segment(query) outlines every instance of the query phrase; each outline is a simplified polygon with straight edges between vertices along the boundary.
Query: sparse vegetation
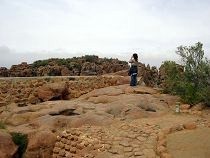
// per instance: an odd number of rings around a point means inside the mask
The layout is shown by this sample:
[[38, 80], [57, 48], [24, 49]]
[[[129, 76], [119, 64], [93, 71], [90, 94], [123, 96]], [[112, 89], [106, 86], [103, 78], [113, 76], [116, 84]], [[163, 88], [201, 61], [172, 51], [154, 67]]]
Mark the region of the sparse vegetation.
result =
[[27, 135], [20, 133], [11, 133], [13, 141], [17, 146], [18, 144], [18, 153], [21, 158], [22, 158], [24, 153], [26, 150], [28, 144], [28, 140]]
[[6, 126], [4, 122], [2, 121], [0, 121], [0, 129], [6, 129]]
[[84, 58], [86, 62], [92, 62], [90, 63], [95, 62], [98, 60], [98, 56], [94, 55], [86, 55], [82, 58]]
[[[38, 68], [42, 66], [53, 65], [66, 66], [68, 69], [73, 70], [71, 69], [75, 68], [80, 70], [83, 63], [87, 62], [101, 64], [104, 62], [111, 62], [115, 60], [118, 61], [119, 64], [127, 64], [127, 62], [125, 61], [121, 61], [117, 59], [107, 58], [100, 58], [98, 56], [94, 55], [86, 55], [81, 57], [65, 58], [54, 58], [43, 60], [39, 60], [32, 63], [32, 67], [34, 68]], [[100, 60], [100, 62], [99, 63], [99, 58]]]
[[40, 67], [40, 66], [44, 66], [48, 65], [49, 61], [47, 60], [40, 60], [36, 61], [31, 65], [35, 68]]

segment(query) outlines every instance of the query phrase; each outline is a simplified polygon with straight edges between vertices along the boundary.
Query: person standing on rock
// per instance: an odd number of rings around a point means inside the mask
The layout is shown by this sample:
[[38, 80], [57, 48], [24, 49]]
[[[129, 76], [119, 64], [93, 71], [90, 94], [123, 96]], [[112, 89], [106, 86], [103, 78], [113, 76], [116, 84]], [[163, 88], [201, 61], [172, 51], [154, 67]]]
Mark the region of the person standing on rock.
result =
[[130, 64], [131, 62], [131, 66], [129, 70], [129, 74], [131, 77], [130, 86], [136, 86], [137, 85], [137, 81], [138, 69], [138, 55], [135, 53], [134, 53], [129, 61]]

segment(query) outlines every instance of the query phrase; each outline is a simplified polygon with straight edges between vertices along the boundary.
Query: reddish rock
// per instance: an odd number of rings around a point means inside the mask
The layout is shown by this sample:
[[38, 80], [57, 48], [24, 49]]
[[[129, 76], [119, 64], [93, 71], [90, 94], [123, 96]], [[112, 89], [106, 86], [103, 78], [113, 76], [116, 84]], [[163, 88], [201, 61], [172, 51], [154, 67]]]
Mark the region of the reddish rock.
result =
[[4, 101], [0, 101], [0, 107], [6, 106], [8, 104]]
[[38, 94], [38, 98], [42, 100], [43, 101], [53, 100], [57, 100], [65, 98], [69, 93], [68, 89], [68, 85], [67, 84], [63, 82], [64, 83], [50, 83], [43, 86], [39, 88], [38, 88], [37, 92]]
[[157, 152], [160, 156], [161, 154], [166, 152], [166, 147], [164, 146], [158, 146], [157, 148]]
[[33, 69], [32, 71], [32, 66], [27, 64], [26, 62], [22, 62], [21, 64], [17, 65], [12, 65], [12, 66], [9, 71], [9, 76], [12, 77], [30, 77], [34, 76]]
[[190, 105], [188, 104], [182, 104], [180, 107], [181, 110], [186, 110], [190, 109]]
[[164, 139], [158, 142], [158, 146], [162, 146], [166, 147], [166, 139]]
[[16, 146], [12, 140], [12, 138], [10, 134], [6, 133], [6, 131], [0, 130], [0, 158], [10, 158], [15, 157], [18, 147]]
[[103, 73], [102, 68], [98, 65], [94, 64], [96, 63], [85, 62], [82, 66], [81, 73], [80, 75], [82, 76], [86, 76], [99, 75]]
[[32, 104], [36, 104], [40, 102], [40, 99], [39, 98], [34, 96], [35, 95], [30, 95], [28, 99], [28, 102]]
[[53, 152], [53, 148], [56, 141], [56, 135], [49, 131], [37, 131], [36, 133], [32, 133], [28, 135], [29, 143], [28, 141], [28, 146], [26, 152], [24, 156], [25, 158], [29, 158], [46, 157], [51, 157]]
[[172, 156], [170, 154], [166, 153], [162, 153], [160, 156], [160, 158], [172, 158]]
[[61, 76], [70, 76], [70, 72], [71, 73], [69, 69], [66, 67], [62, 67], [61, 70]]
[[9, 75], [9, 70], [5, 67], [0, 67], [0, 77], [8, 77]]
[[188, 130], [196, 129], [196, 127], [197, 127], [195, 123], [186, 123], [183, 125], [185, 129], [190, 129]]
[[128, 76], [124, 77], [120, 77], [118, 78], [116, 84], [117, 82], [117, 85], [129, 84], [130, 82], [130, 77]]
[[202, 111], [205, 107], [205, 105], [201, 103], [197, 104], [192, 107], [192, 111]]

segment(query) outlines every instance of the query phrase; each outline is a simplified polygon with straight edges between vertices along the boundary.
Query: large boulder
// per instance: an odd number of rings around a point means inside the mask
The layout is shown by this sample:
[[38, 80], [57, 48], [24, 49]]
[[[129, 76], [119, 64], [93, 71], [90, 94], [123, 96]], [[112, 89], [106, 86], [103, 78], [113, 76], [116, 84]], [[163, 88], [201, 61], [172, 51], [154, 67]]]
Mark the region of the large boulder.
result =
[[79, 75], [84, 76], [89, 76], [102, 74], [102, 68], [98, 65], [94, 63], [86, 62], [82, 65], [81, 74]]
[[38, 76], [61, 76], [61, 71], [63, 67], [62, 67], [58, 65], [53, 65], [53, 63], [50, 64], [52, 65], [42, 66], [38, 67], [36, 70], [37, 77]]
[[158, 79], [158, 72], [157, 68], [153, 66], [153, 67], [150, 68], [150, 67], [148, 64], [146, 68], [145, 66], [145, 71], [143, 76], [143, 80], [146, 85], [146, 86], [153, 87], [157, 85]]
[[56, 141], [56, 135], [49, 131], [39, 131], [39, 132], [28, 134], [28, 138], [29, 140], [27, 149], [25, 154], [24, 155], [25, 158], [35, 158], [40, 157], [45, 158], [52, 157], [52, 152], [54, 145]]
[[40, 99], [43, 101], [56, 100], [65, 99], [65, 97], [69, 95], [68, 87], [67, 83], [63, 82], [59, 83], [51, 83], [44, 85], [41, 87], [39, 87], [37, 91], [38, 97]]
[[17, 152], [18, 147], [16, 146], [12, 140], [12, 139], [11, 135], [2, 130], [0, 130], [0, 158], [10, 158], [15, 157], [15, 156]]
[[63, 66], [61, 69], [61, 76], [69, 76], [71, 73], [69, 69], [67, 67]]
[[16, 65], [12, 65], [12, 66], [9, 71], [9, 75], [12, 77], [30, 77], [34, 76], [34, 73], [32, 69], [32, 66], [27, 64], [26, 62], [22, 62], [21, 64]]
[[0, 67], [0, 77], [8, 77], [9, 75], [9, 70], [5, 67]]

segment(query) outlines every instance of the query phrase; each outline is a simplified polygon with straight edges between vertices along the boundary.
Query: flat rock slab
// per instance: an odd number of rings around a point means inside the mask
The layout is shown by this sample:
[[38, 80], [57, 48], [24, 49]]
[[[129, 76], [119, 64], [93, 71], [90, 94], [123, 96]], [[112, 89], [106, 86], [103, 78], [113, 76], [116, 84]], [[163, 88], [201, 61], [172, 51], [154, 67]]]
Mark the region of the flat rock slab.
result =
[[168, 135], [167, 140], [167, 147], [169, 152], [173, 157], [174, 158], [209, 158], [210, 156], [210, 128], [198, 128], [200, 129], [192, 130], [186, 130]]

